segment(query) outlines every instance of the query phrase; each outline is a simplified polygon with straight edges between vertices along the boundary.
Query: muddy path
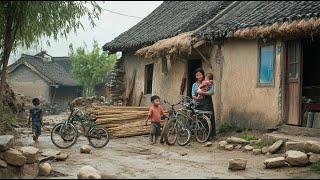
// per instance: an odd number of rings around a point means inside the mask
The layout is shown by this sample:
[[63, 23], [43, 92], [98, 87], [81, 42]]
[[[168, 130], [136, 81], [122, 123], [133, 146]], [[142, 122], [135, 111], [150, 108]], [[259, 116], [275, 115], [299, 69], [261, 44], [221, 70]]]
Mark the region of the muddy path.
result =
[[[51, 141], [49, 131], [45, 131], [40, 138], [40, 143], [37, 147], [41, 150], [49, 149], [54, 150], [58, 150], [64, 153], [70, 154], [69, 158], [65, 161], [51, 161], [53, 169], [57, 172], [57, 176], [48, 178], [76, 178], [77, 171], [84, 165], [90, 165], [100, 171], [119, 178], [181, 178], [185, 179], [192, 178], [208, 178], [212, 179], [221, 178], [292, 178], [309, 178], [320, 179], [320, 174], [311, 172], [308, 167], [288, 167], [277, 169], [264, 169], [263, 161], [267, 158], [281, 156], [281, 154], [269, 155], [261, 155], [253, 156], [250, 152], [230, 151], [221, 150], [217, 149], [217, 142], [210, 147], [202, 147], [202, 144], [195, 142], [191, 142], [191, 144], [184, 147], [178, 146], [169, 146], [160, 144], [148, 145], [148, 136], [142, 136], [127, 138], [115, 139], [111, 139], [108, 145], [100, 149], [93, 149], [91, 154], [80, 154], [80, 147], [88, 142], [86, 138], [81, 135], [75, 145], [68, 149], [60, 149], [54, 146]], [[234, 172], [228, 170], [228, 160], [234, 158], [244, 158], [248, 160], [246, 171], [240, 171]], [[34, 145], [31, 134], [26, 133], [21, 135], [19, 140], [21, 145]], [[54, 119], [59, 122], [58, 118], [64, 119], [66, 116], [50, 116], [44, 120]]]
[[[215, 145], [211, 147], [203, 147], [196, 142], [192, 142], [190, 146], [181, 147], [177, 146], [169, 146], [158, 144], [152, 146], [147, 143], [148, 137], [144, 136], [120, 139], [111, 139], [108, 145], [101, 149], [93, 149], [92, 154], [80, 154], [80, 146], [88, 143], [84, 137], [79, 138], [78, 143], [69, 149], [64, 150], [56, 148], [51, 142], [49, 134], [44, 134], [38, 147], [42, 150], [47, 149], [52, 149], [61, 151], [61, 152], [70, 154], [69, 158], [65, 161], [58, 162], [52, 161], [53, 169], [58, 172], [67, 175], [60, 178], [76, 178], [77, 171], [84, 165], [90, 165], [103, 172], [104, 171], [110, 175], [120, 178], [211, 178], [302, 178], [320, 178], [319, 174], [310, 172], [308, 167], [272, 169], [273, 170], [264, 169], [263, 161], [270, 156], [264, 155], [253, 156], [251, 153], [247, 153], [236, 151], [225, 151], [217, 149]], [[247, 169], [244, 171], [233, 172], [228, 170], [228, 160], [232, 158], [244, 158], [248, 159]], [[31, 135], [23, 135], [21, 139], [22, 145], [33, 145]], [[51, 177], [55, 179], [60, 177]]]

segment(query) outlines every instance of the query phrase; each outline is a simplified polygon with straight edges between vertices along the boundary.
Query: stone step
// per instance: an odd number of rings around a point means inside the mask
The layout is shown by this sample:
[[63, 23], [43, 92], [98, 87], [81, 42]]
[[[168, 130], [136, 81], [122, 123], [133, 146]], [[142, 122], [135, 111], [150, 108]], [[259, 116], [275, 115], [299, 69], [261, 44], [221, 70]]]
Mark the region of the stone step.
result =
[[286, 125], [282, 125], [279, 130], [280, 133], [284, 133], [289, 135], [304, 136], [319, 137], [320, 139], [320, 129], [318, 128], [309, 128], [296, 126]]

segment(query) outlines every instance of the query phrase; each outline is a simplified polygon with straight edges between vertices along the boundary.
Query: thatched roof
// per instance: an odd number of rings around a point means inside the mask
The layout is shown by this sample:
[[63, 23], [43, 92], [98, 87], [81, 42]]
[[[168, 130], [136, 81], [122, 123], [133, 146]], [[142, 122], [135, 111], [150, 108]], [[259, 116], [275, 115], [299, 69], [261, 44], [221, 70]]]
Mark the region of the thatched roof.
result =
[[211, 40], [228, 37], [246, 38], [269, 37], [277, 37], [275, 36], [288, 37], [314, 35], [319, 34], [320, 24], [319, 25], [320, 9], [320, 1], [243, 1], [219, 19], [208, 24], [194, 33], [195, 36], [199, 38], [203, 38]]
[[121, 34], [113, 40], [103, 46], [104, 51], [108, 51], [112, 52], [121, 51], [125, 52], [134, 51], [139, 49], [150, 45], [160, 40], [176, 36], [176, 35], [194, 30], [204, 24], [222, 10], [226, 7], [232, 3], [232, 1], [165, 1], [149, 15], [137, 24], [125, 32]]
[[193, 32], [186, 32], [188, 33], [183, 33], [174, 37], [161, 40], [157, 42], [150, 46], [145, 47], [136, 51], [136, 54], [145, 58], [151, 58], [158, 57], [163, 55], [163, 53], [168, 54], [172, 54], [170, 55], [176, 54], [180, 55], [185, 54], [190, 54], [192, 50], [192, 42], [196, 39], [191, 37], [192, 33]]

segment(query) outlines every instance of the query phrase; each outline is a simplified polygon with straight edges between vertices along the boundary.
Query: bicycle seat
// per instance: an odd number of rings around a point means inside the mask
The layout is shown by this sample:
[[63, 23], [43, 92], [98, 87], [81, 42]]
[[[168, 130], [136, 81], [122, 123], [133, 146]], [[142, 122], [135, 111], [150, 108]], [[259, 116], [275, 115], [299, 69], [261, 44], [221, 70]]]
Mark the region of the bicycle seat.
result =
[[212, 113], [212, 111], [208, 111], [198, 110], [194, 110], [195, 113], [199, 113], [202, 114], [200, 113], [207, 114], [211, 115]]

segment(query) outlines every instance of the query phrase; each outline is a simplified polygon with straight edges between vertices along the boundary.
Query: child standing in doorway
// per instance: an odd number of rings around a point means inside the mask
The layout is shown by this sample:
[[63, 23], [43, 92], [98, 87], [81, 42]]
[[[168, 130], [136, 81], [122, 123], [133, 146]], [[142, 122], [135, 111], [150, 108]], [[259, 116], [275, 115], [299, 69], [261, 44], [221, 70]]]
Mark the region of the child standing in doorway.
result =
[[164, 111], [161, 105], [160, 104], [160, 97], [156, 95], [152, 96], [151, 99], [152, 105], [149, 109], [148, 118], [147, 116], [146, 123], [146, 127], [149, 120], [150, 118], [151, 120], [150, 138], [150, 143], [151, 145], [156, 143], [157, 139], [158, 138], [160, 134], [161, 124], [161, 115], [164, 115]]
[[39, 108], [40, 102], [41, 101], [37, 98], [34, 98], [32, 101], [32, 102], [34, 106], [31, 110], [30, 108], [29, 115], [28, 124], [29, 126], [31, 121], [32, 122], [32, 126], [33, 140], [36, 142], [34, 143], [39, 143], [39, 141], [38, 139], [41, 134], [41, 128], [42, 124], [43, 112], [41, 108]]

